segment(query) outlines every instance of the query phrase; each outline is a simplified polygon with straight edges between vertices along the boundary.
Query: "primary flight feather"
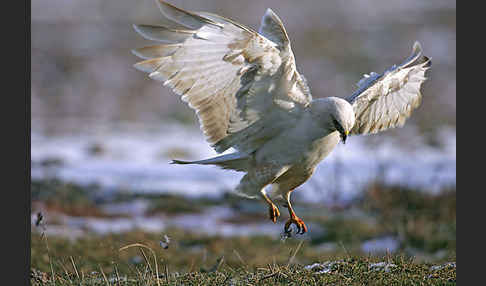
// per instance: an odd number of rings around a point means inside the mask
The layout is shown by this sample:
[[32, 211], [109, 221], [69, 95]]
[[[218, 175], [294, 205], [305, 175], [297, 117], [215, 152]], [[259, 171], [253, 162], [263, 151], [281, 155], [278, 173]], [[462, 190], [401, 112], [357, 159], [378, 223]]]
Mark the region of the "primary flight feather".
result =
[[425, 80], [425, 72], [431, 65], [431, 60], [423, 55], [419, 42], [414, 43], [412, 55], [398, 66], [394, 65], [381, 74], [371, 73], [358, 82], [358, 89], [347, 98], [330, 97], [313, 100], [305, 79], [297, 70], [288, 35], [281, 20], [272, 10], [268, 9], [263, 17], [258, 32], [227, 18], [206, 12], [191, 12], [183, 10], [161, 0], [155, 0], [163, 15], [174, 23], [171, 27], [148, 25], [134, 25], [135, 30], [145, 38], [158, 43], [133, 50], [133, 54], [145, 60], [134, 65], [137, 69], [149, 73], [149, 77], [168, 86], [197, 113], [201, 129], [207, 140], [219, 154], [232, 147], [237, 152], [197, 161], [187, 161], [173, 160], [177, 164], [209, 164], [246, 173], [236, 188], [239, 194], [253, 198], [260, 197], [268, 203], [270, 218], [274, 223], [280, 214], [272, 199], [282, 195], [291, 216], [285, 225], [285, 231], [290, 233], [290, 224], [296, 224], [299, 233], [305, 233], [308, 227], [293, 211], [290, 201], [291, 192], [310, 178], [317, 164], [325, 158], [342, 139], [344, 143], [348, 135], [374, 133], [402, 125], [421, 102], [420, 86]]

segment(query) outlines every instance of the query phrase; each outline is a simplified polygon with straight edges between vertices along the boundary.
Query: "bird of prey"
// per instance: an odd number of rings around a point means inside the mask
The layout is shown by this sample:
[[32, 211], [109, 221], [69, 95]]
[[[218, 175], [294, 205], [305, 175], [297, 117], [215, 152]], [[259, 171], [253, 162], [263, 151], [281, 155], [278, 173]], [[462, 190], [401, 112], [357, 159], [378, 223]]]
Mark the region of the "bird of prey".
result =
[[425, 72], [431, 65], [430, 59], [422, 55], [421, 45], [416, 41], [411, 55], [399, 65], [394, 65], [380, 74], [373, 72], [363, 77], [357, 84], [357, 90], [347, 98], [331, 97], [313, 99], [305, 79], [297, 70], [288, 35], [279, 17], [269, 8], [264, 15], [258, 32], [232, 20], [212, 13], [185, 11], [161, 0], [155, 0], [161, 12], [172, 24], [168, 26], [154, 25], [134, 25], [135, 30], [145, 38], [157, 44], [132, 50], [134, 54], [144, 60], [133, 65], [139, 70], [149, 73], [149, 77], [168, 86], [197, 113], [201, 129], [210, 145], [220, 154], [233, 147], [234, 152], [198, 161], [172, 160], [176, 164], [193, 164], [212, 165], [246, 173], [236, 187], [237, 193], [252, 198], [261, 198], [268, 204], [270, 219], [275, 223], [280, 213], [273, 200], [282, 198], [290, 216], [283, 229], [290, 235], [292, 223], [296, 225], [299, 234], [309, 231], [303, 220], [295, 214], [290, 201], [291, 192], [310, 178], [316, 167], [336, 146], [341, 140], [344, 144], [349, 134], [371, 134], [402, 125], [421, 102], [421, 84], [426, 80]]

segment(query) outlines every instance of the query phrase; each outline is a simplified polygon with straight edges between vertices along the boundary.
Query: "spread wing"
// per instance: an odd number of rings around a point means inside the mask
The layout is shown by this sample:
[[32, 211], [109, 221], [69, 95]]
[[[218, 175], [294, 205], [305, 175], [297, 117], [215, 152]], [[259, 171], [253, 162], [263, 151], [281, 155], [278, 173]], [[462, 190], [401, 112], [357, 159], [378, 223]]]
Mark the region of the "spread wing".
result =
[[429, 58], [422, 55], [421, 45], [417, 42], [415, 42], [411, 56], [398, 66], [394, 65], [381, 74], [371, 73], [360, 80], [357, 84], [359, 88], [347, 99], [353, 107], [356, 118], [355, 124], [350, 133], [359, 134], [376, 133], [391, 128], [403, 125], [414, 109], [420, 105], [422, 96], [420, 91], [421, 85], [426, 79], [425, 74], [426, 70], [430, 68], [431, 62]]
[[135, 64], [136, 68], [148, 73], [151, 78], [157, 80], [170, 87], [197, 113], [201, 128], [207, 140], [218, 153], [232, 147], [246, 153], [252, 152], [267, 141], [294, 124], [300, 115], [302, 110], [312, 99], [304, 78], [296, 71], [295, 62], [288, 38], [282, 23], [272, 11], [268, 9], [262, 20], [261, 34], [231, 20], [217, 15], [205, 12], [188, 12], [158, 0], [159, 9], [170, 20], [176, 23], [180, 28], [146, 25], [134, 25], [137, 32], [147, 39], [159, 42], [159, 44], [133, 50], [134, 54], [146, 60]]

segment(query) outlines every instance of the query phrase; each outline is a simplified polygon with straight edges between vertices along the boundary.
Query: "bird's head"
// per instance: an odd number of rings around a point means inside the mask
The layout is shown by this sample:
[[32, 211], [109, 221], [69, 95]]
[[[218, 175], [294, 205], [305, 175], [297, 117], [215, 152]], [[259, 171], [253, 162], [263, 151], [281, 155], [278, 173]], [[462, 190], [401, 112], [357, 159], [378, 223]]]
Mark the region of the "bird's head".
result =
[[328, 97], [326, 98], [318, 99], [313, 101], [313, 112], [319, 115], [320, 121], [324, 124], [326, 128], [334, 131], [338, 131], [344, 144], [354, 125], [355, 121], [355, 115], [352, 107], [346, 100], [336, 97]]

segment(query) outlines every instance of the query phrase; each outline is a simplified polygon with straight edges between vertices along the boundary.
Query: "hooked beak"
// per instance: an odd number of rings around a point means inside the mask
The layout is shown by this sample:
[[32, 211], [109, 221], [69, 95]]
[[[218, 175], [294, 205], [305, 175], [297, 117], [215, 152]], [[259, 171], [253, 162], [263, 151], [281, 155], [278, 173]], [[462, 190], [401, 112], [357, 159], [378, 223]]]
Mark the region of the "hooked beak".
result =
[[339, 132], [341, 139], [344, 145], [345, 143], [345, 142], [349, 133], [349, 131], [344, 129], [342, 125], [337, 121], [334, 118], [333, 120], [334, 128]]
[[342, 144], [345, 144], [347, 137], [349, 133], [348, 131], [343, 131], [345, 132], [340, 132], [342, 142], [344, 143]]

